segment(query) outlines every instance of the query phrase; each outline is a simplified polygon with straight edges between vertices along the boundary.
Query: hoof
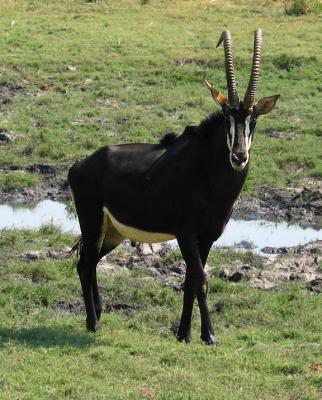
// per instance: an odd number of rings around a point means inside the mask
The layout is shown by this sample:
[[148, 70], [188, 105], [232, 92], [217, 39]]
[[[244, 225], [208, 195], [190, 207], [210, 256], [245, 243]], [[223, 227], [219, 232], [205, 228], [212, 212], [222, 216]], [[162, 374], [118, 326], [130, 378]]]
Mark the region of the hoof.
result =
[[95, 309], [96, 317], [98, 321], [100, 320], [102, 312], [102, 301], [100, 296], [99, 299], [99, 300], [97, 304], [95, 304]]
[[205, 336], [201, 336], [201, 340], [203, 341], [205, 345], [214, 346], [218, 346], [219, 344], [219, 342], [213, 334], [212, 334]]
[[103, 312], [100, 311], [96, 311], [97, 320], [99, 321], [101, 317], [101, 313]]
[[176, 337], [179, 342], [191, 343], [192, 341], [192, 337], [190, 332], [189, 332], [185, 334], [180, 334], [178, 333]]
[[98, 321], [94, 322], [96, 323], [90, 323], [88, 322], [86, 323], [87, 329], [89, 332], [93, 332], [93, 333], [98, 331], [100, 328], [100, 324], [99, 326]]

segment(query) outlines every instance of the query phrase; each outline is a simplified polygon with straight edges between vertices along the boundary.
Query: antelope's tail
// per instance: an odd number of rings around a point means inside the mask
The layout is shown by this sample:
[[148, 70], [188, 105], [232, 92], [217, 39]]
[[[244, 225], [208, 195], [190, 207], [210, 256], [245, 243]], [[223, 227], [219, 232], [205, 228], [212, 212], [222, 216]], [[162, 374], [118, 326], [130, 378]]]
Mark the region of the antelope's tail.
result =
[[71, 258], [76, 252], [76, 254], [77, 259], [80, 255], [80, 254], [82, 247], [83, 243], [82, 241], [82, 237], [80, 236], [69, 251], [67, 253], [65, 257], [66, 259]]

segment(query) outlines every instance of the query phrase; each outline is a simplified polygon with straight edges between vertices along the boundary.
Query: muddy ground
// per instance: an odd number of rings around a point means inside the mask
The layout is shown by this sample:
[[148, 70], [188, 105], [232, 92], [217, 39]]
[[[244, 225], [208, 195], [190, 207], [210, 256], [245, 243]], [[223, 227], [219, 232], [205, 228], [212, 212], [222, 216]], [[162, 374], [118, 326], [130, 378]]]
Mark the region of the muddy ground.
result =
[[70, 166], [64, 165], [55, 166], [46, 164], [31, 164], [24, 167], [16, 165], [4, 166], [0, 167], [0, 172], [7, 172], [22, 171], [36, 174], [39, 178], [40, 182], [39, 186], [7, 191], [0, 189], [0, 204], [11, 203], [35, 203], [47, 199], [66, 202], [71, 198], [67, 179], [67, 175], [69, 167]]
[[316, 179], [312, 179], [310, 183], [306, 181], [306, 185], [293, 188], [283, 189], [262, 188], [258, 191], [257, 195], [250, 198], [240, 198], [235, 206], [233, 217], [236, 219], [251, 220], [256, 220], [261, 219], [273, 221], [285, 221], [291, 223], [295, 222], [305, 227], [312, 226], [310, 227], [322, 228], [322, 182]]
[[[322, 294], [322, 240], [305, 245], [286, 248], [276, 248], [271, 252], [276, 255], [256, 256], [247, 263], [237, 259], [231, 263], [222, 265], [216, 268], [205, 266], [208, 277], [218, 278], [233, 284], [243, 281], [256, 288], [263, 290], [281, 290], [286, 283], [295, 281], [301, 283], [306, 290], [313, 295]], [[135, 248], [128, 247], [103, 258], [98, 265], [98, 273], [107, 275], [120, 274], [129, 274], [136, 269], [140, 270], [145, 279], [151, 279], [177, 292], [182, 292], [185, 273], [185, 265], [181, 257], [175, 254], [169, 245], [163, 244], [151, 249], [150, 245], [140, 245]], [[21, 254], [18, 258], [32, 262], [43, 258], [60, 259], [65, 257], [69, 249], [52, 249], [45, 251], [31, 251]], [[127, 314], [143, 306], [136, 304], [119, 303], [115, 300], [105, 297], [103, 300], [105, 313], [115, 310], [121, 310]], [[61, 300], [55, 305], [58, 311], [75, 314], [84, 313], [84, 306], [81, 298], [74, 301]], [[17, 274], [17, 280], [29, 280], [36, 284], [43, 283], [43, 277], [25, 277]]]
[[[263, 188], [259, 189], [256, 195], [251, 197], [242, 196], [235, 204], [233, 217], [236, 219], [253, 220], [263, 219], [273, 221], [284, 221], [292, 223], [298, 223], [303, 226], [311, 226], [317, 228], [322, 228], [322, 180], [310, 178], [297, 187], [285, 189], [279, 189]], [[65, 165], [56, 166], [44, 164], [32, 164], [25, 167], [12, 165], [8, 167], [2, 167], [0, 170], [5, 172], [21, 170], [34, 173], [39, 176], [41, 184], [36, 187], [27, 188], [8, 192], [0, 189], [0, 204], [7, 203], [20, 202], [31, 203], [46, 199], [67, 202], [70, 198], [70, 193], [67, 180], [67, 174], [69, 166]]]
[[[212, 268], [206, 265], [205, 271], [209, 277], [218, 277], [233, 283], [243, 280], [248, 282], [252, 286], [261, 289], [271, 289], [280, 287], [283, 283], [296, 280], [307, 284], [308, 289], [315, 292], [322, 292], [322, 239], [305, 245], [289, 247], [273, 248], [266, 248], [268, 255], [255, 256], [248, 264], [238, 259], [229, 264], [220, 266], [220, 268]], [[135, 251], [129, 249], [119, 254], [111, 254], [100, 261], [98, 268], [99, 272], [110, 274], [141, 268], [154, 279], [159, 279], [166, 285], [177, 291], [181, 291], [185, 272], [185, 264], [181, 257], [173, 255], [173, 250], [168, 244], [153, 246], [145, 244], [138, 244]]]

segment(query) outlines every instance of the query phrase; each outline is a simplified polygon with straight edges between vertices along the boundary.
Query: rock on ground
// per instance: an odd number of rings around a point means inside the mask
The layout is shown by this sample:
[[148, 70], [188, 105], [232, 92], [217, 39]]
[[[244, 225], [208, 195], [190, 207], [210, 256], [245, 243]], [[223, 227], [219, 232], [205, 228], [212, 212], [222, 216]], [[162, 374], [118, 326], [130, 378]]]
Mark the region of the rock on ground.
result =
[[247, 281], [251, 286], [263, 289], [270, 289], [275, 288], [286, 282], [295, 281], [305, 282], [310, 290], [314, 292], [318, 292], [322, 290], [322, 241], [317, 241], [307, 244], [307, 245], [276, 249], [277, 256], [273, 256], [259, 257], [259, 261], [253, 265], [246, 264], [239, 260], [235, 261], [229, 265], [225, 266], [223, 270], [219, 273], [220, 277], [232, 282], [243, 280]]

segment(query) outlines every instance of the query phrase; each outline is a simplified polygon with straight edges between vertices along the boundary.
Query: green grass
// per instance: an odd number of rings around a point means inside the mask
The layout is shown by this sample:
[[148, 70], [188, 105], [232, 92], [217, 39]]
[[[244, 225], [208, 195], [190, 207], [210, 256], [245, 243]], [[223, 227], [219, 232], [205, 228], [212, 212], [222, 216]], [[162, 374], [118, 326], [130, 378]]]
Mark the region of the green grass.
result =
[[285, 11], [287, 15], [299, 16], [313, 12], [317, 10], [321, 10], [322, 5], [320, 1], [318, 0], [290, 0], [292, 1], [287, 0], [285, 3]]
[[[115, 311], [103, 314], [101, 330], [95, 335], [85, 332], [84, 315], [71, 315], [58, 311], [57, 303], [63, 300], [71, 301], [80, 300], [80, 287], [73, 260], [48, 260], [27, 261], [20, 256], [26, 250], [56, 249], [73, 242], [73, 237], [61, 234], [59, 230], [47, 227], [37, 231], [0, 231], [0, 350], [1, 354], [0, 373], [1, 398], [6, 399], [198, 399], [321, 399], [322, 374], [309, 367], [313, 363], [320, 363], [322, 355], [321, 295], [312, 295], [299, 284], [286, 285], [275, 291], [261, 291], [250, 287], [243, 283], [231, 283], [215, 278], [209, 281], [209, 307], [221, 345], [214, 349], [199, 343], [199, 314], [195, 306], [193, 322], [194, 343], [190, 345], [177, 343], [172, 332], [178, 324], [183, 297], [141, 271], [133, 271], [112, 276], [99, 275], [101, 291], [106, 301], [116, 304], [135, 304], [137, 309], [133, 311]], [[251, 264], [260, 261], [250, 253], [240, 254], [221, 251], [210, 254], [210, 264], [219, 272], [221, 265], [238, 257]], [[216, 305], [220, 301], [220, 310]]]
[[[300, 182], [306, 176], [321, 176], [322, 157], [321, 152], [321, 64], [320, 9], [316, 8], [312, 13], [296, 17], [285, 15], [284, 2], [264, 2], [170, 1], [108, 1], [88, 2], [80, 0], [58, 1], [16, 1], [12, 0], [0, 5], [0, 60], [2, 72], [0, 79], [2, 96], [5, 100], [1, 106], [1, 126], [15, 133], [16, 139], [0, 147], [1, 164], [17, 164], [24, 165], [36, 162], [71, 163], [105, 144], [129, 142], [155, 142], [167, 131], [182, 132], [185, 125], [197, 123], [216, 108], [201, 80], [204, 75], [218, 88], [225, 92], [225, 81], [222, 49], [215, 49], [216, 42], [222, 30], [229, 27], [233, 36], [237, 76], [242, 97], [248, 83], [254, 27], [263, 27], [264, 41], [262, 71], [257, 97], [280, 93], [281, 98], [272, 114], [259, 121], [252, 156], [252, 165], [246, 191], [253, 194], [259, 186], [283, 187]], [[277, 130], [295, 133], [292, 139], [269, 138], [264, 131]]]
[[22, 188], [35, 186], [39, 184], [39, 180], [37, 176], [36, 175], [25, 172], [18, 171], [16, 172], [8, 172], [1, 175], [0, 176], [0, 189], [2, 189], [6, 191], [11, 191]]

